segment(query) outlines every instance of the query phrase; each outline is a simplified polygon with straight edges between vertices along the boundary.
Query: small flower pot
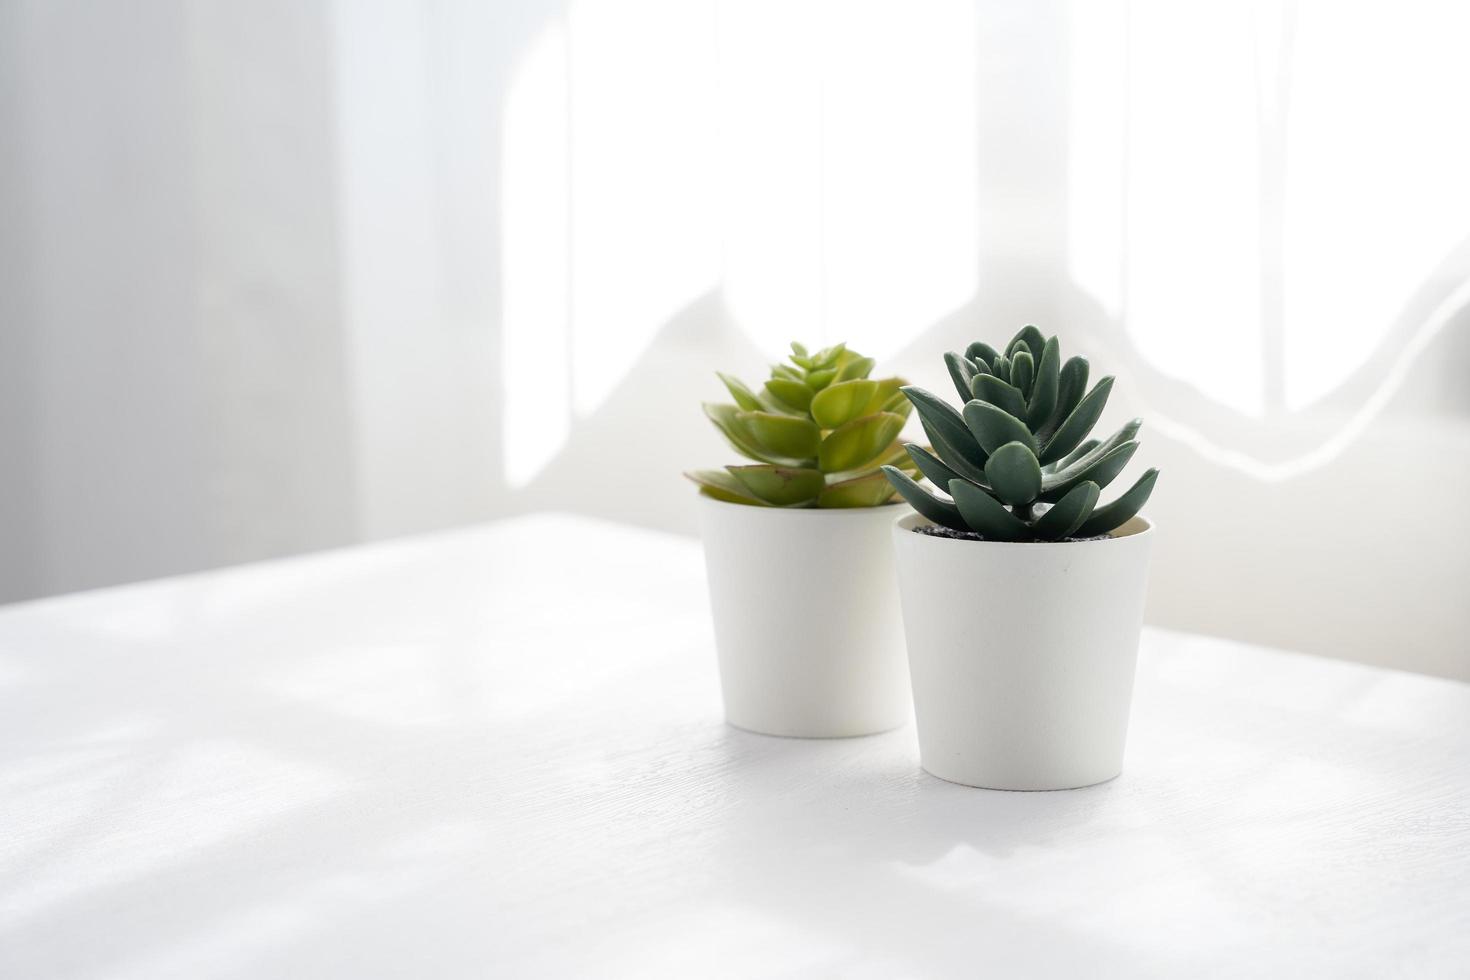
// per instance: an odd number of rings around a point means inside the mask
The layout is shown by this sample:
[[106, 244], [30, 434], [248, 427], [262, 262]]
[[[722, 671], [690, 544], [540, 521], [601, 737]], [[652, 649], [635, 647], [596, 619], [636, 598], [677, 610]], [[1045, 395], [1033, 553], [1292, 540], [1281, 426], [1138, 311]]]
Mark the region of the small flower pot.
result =
[[846, 737], [884, 732], [906, 723], [910, 712], [910, 696], [892, 554], [891, 529], [895, 516], [910, 511], [905, 505], [833, 509], [785, 509], [728, 503], [701, 496], [699, 506], [726, 719], [734, 726], [763, 734], [809, 737]]
[[969, 786], [1010, 790], [1054, 790], [1081, 787], [1109, 780], [1121, 772], [1145, 593], [1153, 527], [1136, 516], [1104, 540], [1050, 543], [1015, 543], [950, 539], [914, 532], [926, 519], [913, 513], [894, 522], [893, 532], [922, 767], [937, 777]]

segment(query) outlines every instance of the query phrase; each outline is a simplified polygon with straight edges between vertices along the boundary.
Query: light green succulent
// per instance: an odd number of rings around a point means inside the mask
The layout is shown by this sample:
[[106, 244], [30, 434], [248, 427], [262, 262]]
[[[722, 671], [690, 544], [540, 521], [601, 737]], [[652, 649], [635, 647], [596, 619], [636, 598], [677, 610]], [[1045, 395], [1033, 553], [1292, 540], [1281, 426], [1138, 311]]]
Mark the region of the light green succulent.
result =
[[761, 391], [755, 392], [733, 377], [719, 373], [735, 404], [704, 403], [705, 412], [734, 450], [754, 463], [685, 473], [707, 496], [729, 502], [758, 506], [840, 508], [877, 506], [895, 501], [895, 490], [879, 467], [886, 464], [901, 472], [915, 466], [897, 439], [912, 406], [901, 392], [902, 378], [868, 379], [875, 362], [839, 344], [810, 354], [803, 345], [793, 342], [790, 364], [775, 365]]
[[1077, 355], [1062, 363], [1057, 337], [1045, 338], [1036, 327], [1027, 325], [1001, 353], [984, 343], [972, 343], [963, 355], [951, 351], [944, 357], [964, 406], [959, 411], [921, 387], [902, 388], [917, 410], [933, 451], [913, 444], [906, 447], [916, 467], [934, 484], [948, 491], [949, 499], [931, 493], [900, 468], [885, 465], [884, 474], [917, 511], [937, 524], [1001, 541], [1050, 541], [1098, 536], [1113, 531], [1140, 511], [1156, 484], [1158, 469], [1148, 469], [1130, 489], [1110, 503], [1098, 507], [1099, 492], [1116, 478], [1135, 453], [1140, 419], [1131, 420], [1105, 441], [1090, 438], [1115, 381], [1106, 376], [1088, 391], [1088, 360]]

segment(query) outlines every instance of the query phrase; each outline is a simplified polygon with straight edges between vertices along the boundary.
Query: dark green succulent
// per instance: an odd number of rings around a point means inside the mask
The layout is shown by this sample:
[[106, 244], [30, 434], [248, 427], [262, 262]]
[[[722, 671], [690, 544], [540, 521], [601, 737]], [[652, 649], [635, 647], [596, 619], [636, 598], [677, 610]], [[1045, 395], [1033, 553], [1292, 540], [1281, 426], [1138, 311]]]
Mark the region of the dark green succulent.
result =
[[840, 508], [876, 506], [894, 501], [895, 491], [878, 467], [883, 464], [912, 469], [914, 465], [897, 438], [911, 409], [899, 378], [868, 379], [875, 362], [838, 344], [810, 355], [803, 345], [793, 342], [790, 364], [775, 365], [761, 392], [754, 392], [736, 378], [719, 373], [735, 404], [704, 404], [704, 410], [734, 450], [755, 463], [685, 473], [706, 495], [723, 501], [760, 506]]
[[1114, 377], [1104, 377], [1088, 391], [1089, 361], [1077, 355], [1062, 363], [1057, 337], [1045, 338], [1035, 326], [1024, 327], [1002, 352], [977, 341], [962, 354], [951, 352], [944, 357], [964, 406], [958, 411], [929, 391], [911, 386], [901, 389], [915, 407], [933, 448], [906, 445], [913, 463], [933, 484], [948, 491], [950, 499], [930, 493], [899, 467], [884, 466], [885, 475], [916, 510], [935, 523], [992, 540], [1025, 541], [1094, 537], [1113, 531], [1138, 513], [1153, 490], [1159, 471], [1151, 468], [1118, 499], [1098, 507], [1099, 492], [1117, 477], [1135, 453], [1141, 420], [1133, 419], [1104, 441], [1088, 437], [1110, 394]]

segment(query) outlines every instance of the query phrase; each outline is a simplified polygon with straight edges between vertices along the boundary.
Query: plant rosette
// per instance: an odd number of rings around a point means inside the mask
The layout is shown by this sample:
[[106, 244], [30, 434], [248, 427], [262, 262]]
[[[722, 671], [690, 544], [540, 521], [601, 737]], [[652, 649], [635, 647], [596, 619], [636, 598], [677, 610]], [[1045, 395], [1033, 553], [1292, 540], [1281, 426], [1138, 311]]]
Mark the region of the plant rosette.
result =
[[1088, 438], [1112, 389], [1111, 376], [1087, 390], [1088, 364], [1082, 357], [1061, 361], [1057, 340], [1028, 325], [1001, 352], [980, 342], [945, 359], [963, 404], [959, 411], [922, 388], [902, 389], [915, 406], [932, 445], [905, 447], [920, 473], [938, 489], [924, 487], [902, 468], [884, 467], [888, 478], [919, 513], [901, 517], [892, 527], [922, 764], [928, 772], [952, 782], [994, 789], [1043, 790], [1075, 788], [1108, 780], [1121, 773], [1153, 532], [1139, 512], [1153, 490], [1159, 472], [1151, 468], [1117, 499], [1099, 506], [1099, 495], [1122, 471], [1138, 447], [1139, 420], [1131, 420], [1106, 440]]
[[898, 438], [911, 407], [898, 378], [869, 379], [874, 362], [839, 345], [813, 353], [796, 343], [789, 364], [777, 365], [759, 392], [726, 375], [719, 375], [735, 403], [705, 405], [705, 413], [735, 451], [752, 462], [685, 474], [700, 487], [699, 518], [706, 562], [726, 720], [738, 727], [768, 735], [839, 737], [878, 733], [906, 723], [911, 707], [890, 535], [893, 518], [909, 511], [880, 467], [887, 464], [915, 474], [918, 470]]

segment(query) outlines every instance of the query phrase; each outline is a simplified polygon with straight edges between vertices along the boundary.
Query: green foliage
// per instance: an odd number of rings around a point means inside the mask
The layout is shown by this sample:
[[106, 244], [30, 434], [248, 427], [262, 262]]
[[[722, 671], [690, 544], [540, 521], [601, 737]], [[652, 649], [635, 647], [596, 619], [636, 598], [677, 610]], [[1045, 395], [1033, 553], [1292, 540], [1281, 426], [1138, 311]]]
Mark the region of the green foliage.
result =
[[896, 491], [879, 467], [892, 467], [897, 472], [918, 472], [912, 457], [896, 439], [912, 408], [899, 378], [869, 379], [874, 363], [839, 344], [811, 354], [801, 345], [793, 342], [790, 363], [773, 366], [771, 377], [758, 392], [729, 375], [717, 374], [735, 403], [705, 404], [705, 412], [736, 452], [755, 463], [686, 473], [703, 494], [723, 501], [759, 506], [840, 508], [877, 506], [894, 501]]
[[[1118, 499], [1098, 507], [1100, 491], [1116, 479], [1135, 453], [1141, 420], [1133, 419], [1106, 440], [1089, 439], [1111, 392], [1113, 377], [1104, 377], [1088, 391], [1089, 362], [1079, 356], [1062, 361], [1057, 337], [1045, 338], [1035, 326], [1024, 327], [1002, 351], [976, 341], [962, 354], [950, 351], [944, 359], [963, 406], [958, 411], [930, 392], [913, 386], [901, 389], [916, 409], [933, 448], [906, 446], [912, 467], [883, 466], [891, 485], [923, 515], [937, 524], [1001, 541], [1053, 541], [1096, 536], [1113, 531], [1141, 511], [1156, 482], [1159, 471], [1151, 468]], [[949, 495], [936, 494], [913, 479], [914, 469]]]

